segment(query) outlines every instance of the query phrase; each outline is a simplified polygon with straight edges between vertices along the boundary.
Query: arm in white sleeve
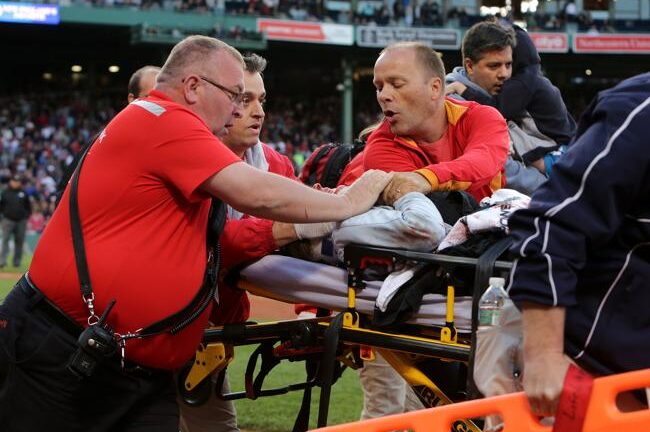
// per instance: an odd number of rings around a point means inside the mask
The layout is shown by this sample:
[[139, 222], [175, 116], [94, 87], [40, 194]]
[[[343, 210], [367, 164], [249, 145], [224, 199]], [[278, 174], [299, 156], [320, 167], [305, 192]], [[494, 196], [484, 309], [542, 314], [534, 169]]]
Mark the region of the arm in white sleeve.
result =
[[396, 201], [393, 207], [384, 206], [374, 207], [365, 213], [345, 220], [333, 231], [332, 238], [336, 249], [340, 249], [350, 243], [358, 243], [376, 246], [402, 248], [417, 251], [430, 251], [436, 248], [445, 235], [445, 226], [439, 212], [433, 203], [424, 195], [418, 192], [412, 192], [403, 196]]

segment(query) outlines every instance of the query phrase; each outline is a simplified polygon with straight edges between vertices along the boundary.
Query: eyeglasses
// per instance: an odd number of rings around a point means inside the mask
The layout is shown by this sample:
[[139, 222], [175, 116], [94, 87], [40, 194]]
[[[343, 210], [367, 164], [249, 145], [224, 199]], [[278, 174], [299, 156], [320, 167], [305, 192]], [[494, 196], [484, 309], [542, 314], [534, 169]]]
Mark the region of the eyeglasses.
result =
[[243, 101], [244, 96], [244, 92], [236, 92], [209, 79], [203, 76], [199, 76], [199, 78], [205, 81], [219, 89], [226, 94], [226, 95], [232, 103], [238, 106], [241, 106]]

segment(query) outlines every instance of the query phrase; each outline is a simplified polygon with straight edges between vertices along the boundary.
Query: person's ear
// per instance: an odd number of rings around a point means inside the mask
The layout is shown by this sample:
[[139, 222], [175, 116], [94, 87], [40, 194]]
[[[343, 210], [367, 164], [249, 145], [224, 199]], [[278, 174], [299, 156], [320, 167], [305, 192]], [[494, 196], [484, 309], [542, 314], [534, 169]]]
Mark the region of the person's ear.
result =
[[474, 70], [474, 65], [471, 59], [470, 58], [466, 58], [462, 61], [464, 61], [464, 67], [468, 75], [473, 74]]
[[133, 93], [128, 93], [127, 100], [129, 104], [133, 102], [136, 98], [134, 94], [133, 96]]
[[199, 78], [194, 75], [190, 75], [182, 79], [183, 89], [183, 94], [185, 99], [188, 104], [193, 104], [197, 103], [199, 99], [198, 92], [198, 88], [200, 87]]
[[429, 85], [432, 92], [432, 99], [439, 99], [439, 98], [444, 96], [444, 87], [442, 79], [438, 77], [435, 76], [431, 78]]

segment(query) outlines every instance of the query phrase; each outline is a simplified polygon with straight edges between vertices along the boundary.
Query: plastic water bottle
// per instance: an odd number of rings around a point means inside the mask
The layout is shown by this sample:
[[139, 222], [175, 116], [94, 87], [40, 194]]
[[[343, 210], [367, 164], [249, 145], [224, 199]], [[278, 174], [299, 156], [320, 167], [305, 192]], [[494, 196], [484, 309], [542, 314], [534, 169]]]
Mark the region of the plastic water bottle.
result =
[[489, 286], [488, 288], [481, 297], [479, 303], [479, 323], [478, 328], [483, 329], [499, 325], [499, 322], [502, 311], [506, 303], [509, 299], [508, 295], [504, 288], [505, 284], [505, 279], [497, 277], [493, 277], [489, 279]]

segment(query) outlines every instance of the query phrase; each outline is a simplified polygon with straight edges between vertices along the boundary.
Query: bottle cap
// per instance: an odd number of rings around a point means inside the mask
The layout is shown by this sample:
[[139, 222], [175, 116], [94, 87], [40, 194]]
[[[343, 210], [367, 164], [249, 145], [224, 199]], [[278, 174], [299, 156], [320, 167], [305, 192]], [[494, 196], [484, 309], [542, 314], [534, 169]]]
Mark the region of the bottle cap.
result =
[[489, 279], [489, 285], [491, 286], [495, 286], [503, 288], [505, 285], [505, 279], [500, 277], [492, 277], [490, 278]]

